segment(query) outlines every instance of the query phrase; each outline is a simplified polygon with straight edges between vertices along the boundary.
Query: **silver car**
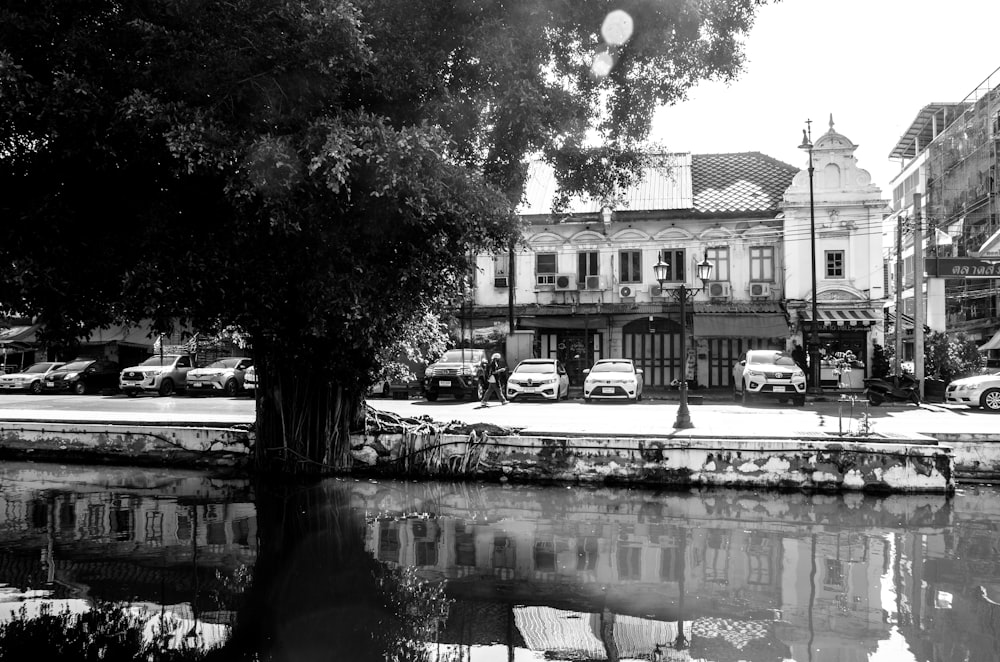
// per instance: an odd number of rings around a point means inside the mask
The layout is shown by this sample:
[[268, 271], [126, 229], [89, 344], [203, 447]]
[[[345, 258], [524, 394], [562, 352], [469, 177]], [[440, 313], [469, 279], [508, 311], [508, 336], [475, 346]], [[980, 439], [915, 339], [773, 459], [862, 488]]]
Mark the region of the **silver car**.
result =
[[945, 401], [949, 404], [960, 404], [975, 408], [980, 408], [990, 411], [1000, 411], [1000, 372], [991, 372], [993, 373], [958, 379], [948, 384], [945, 395]]
[[64, 362], [39, 362], [32, 365], [20, 372], [0, 376], [0, 390], [24, 390], [36, 394], [41, 393], [44, 389], [45, 376], [51, 372], [63, 366]]

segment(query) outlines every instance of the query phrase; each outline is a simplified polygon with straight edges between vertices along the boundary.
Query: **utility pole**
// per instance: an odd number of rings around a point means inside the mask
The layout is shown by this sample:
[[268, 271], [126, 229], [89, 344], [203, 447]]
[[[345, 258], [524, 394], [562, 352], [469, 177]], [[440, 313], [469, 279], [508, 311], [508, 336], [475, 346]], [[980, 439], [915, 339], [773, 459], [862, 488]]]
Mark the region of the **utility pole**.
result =
[[924, 323], [924, 264], [922, 218], [921, 208], [922, 198], [921, 193], [913, 193], [914, 219], [913, 234], [914, 290], [914, 376], [918, 379], [920, 400], [924, 400], [924, 335], [923, 331]]
[[903, 358], [903, 281], [904, 275], [902, 245], [903, 217], [900, 213], [897, 217], [896, 240], [895, 283], [895, 334], [893, 374], [898, 375], [902, 374], [901, 365]]

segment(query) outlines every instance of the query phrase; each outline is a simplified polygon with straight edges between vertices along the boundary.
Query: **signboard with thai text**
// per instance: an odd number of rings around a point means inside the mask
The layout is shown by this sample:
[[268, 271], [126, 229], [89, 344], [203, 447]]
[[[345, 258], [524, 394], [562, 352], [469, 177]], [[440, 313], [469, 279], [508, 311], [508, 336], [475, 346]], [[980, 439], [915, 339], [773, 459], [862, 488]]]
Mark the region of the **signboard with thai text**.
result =
[[925, 262], [925, 269], [928, 277], [955, 278], [1000, 278], [1000, 256], [996, 259], [968, 258], [957, 257], [959, 258], [928, 258]]

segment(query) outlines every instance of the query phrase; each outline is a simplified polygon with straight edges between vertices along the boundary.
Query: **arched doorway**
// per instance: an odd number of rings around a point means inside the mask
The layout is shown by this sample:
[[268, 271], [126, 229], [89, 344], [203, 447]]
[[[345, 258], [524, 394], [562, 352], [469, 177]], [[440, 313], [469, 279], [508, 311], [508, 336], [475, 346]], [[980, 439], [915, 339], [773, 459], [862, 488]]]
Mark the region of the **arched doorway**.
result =
[[628, 322], [623, 328], [623, 357], [632, 359], [636, 366], [643, 370], [644, 383], [648, 386], [668, 386], [672, 380], [681, 378], [683, 362], [680, 347], [680, 338], [681, 328], [678, 322], [665, 318], [652, 316]]

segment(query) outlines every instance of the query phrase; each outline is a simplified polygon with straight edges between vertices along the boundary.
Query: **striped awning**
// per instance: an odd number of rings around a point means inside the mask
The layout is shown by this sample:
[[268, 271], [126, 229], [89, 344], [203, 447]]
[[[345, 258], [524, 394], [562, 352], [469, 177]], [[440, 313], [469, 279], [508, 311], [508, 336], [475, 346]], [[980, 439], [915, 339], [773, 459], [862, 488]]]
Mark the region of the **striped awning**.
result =
[[[818, 309], [817, 314], [821, 325], [830, 326], [870, 326], [882, 320], [881, 312], [868, 309], [840, 308], [838, 309]], [[806, 308], [802, 312], [803, 320], [812, 322], [812, 312], [810, 308]]]

